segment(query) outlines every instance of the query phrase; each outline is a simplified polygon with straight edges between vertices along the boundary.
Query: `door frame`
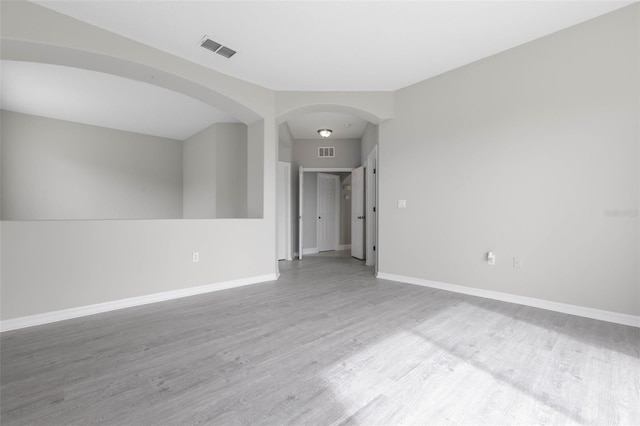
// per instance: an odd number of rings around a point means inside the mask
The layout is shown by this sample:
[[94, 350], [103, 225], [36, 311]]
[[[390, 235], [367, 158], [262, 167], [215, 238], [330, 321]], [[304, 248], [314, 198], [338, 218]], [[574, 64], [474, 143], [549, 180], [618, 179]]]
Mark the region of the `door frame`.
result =
[[366, 222], [367, 222], [365, 201], [366, 201], [366, 166], [359, 166], [352, 171], [351, 176], [352, 193], [351, 194], [351, 256], [360, 260], [365, 260], [367, 255], [366, 244]]
[[301, 166], [299, 167], [298, 196], [299, 197], [298, 204], [298, 251], [297, 256], [299, 260], [303, 260], [303, 231], [304, 227], [302, 215], [303, 215], [303, 177], [306, 172], [346, 173], [350, 173], [354, 168], [306, 168]]
[[[333, 182], [334, 188], [334, 206], [332, 214], [333, 214], [333, 235], [334, 243], [332, 248], [324, 251], [337, 250], [340, 244], [340, 193], [341, 195], [340, 186], [340, 176], [333, 174], [329, 174], [321, 172], [317, 172], [317, 179], [316, 188], [317, 192], [316, 199], [317, 199], [316, 210], [317, 214], [320, 210], [320, 198], [318, 180], [320, 179], [320, 175], [329, 176]], [[321, 251], [319, 245], [319, 219], [316, 219], [316, 245], [319, 252]]]

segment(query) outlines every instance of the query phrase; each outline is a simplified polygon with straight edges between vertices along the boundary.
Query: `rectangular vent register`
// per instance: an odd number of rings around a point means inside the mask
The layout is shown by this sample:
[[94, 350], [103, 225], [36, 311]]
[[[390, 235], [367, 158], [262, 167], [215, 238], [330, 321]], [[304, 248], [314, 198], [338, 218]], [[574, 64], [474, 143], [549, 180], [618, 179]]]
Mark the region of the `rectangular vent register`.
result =
[[335, 157], [335, 147], [318, 147], [318, 157], [321, 158], [331, 158]]

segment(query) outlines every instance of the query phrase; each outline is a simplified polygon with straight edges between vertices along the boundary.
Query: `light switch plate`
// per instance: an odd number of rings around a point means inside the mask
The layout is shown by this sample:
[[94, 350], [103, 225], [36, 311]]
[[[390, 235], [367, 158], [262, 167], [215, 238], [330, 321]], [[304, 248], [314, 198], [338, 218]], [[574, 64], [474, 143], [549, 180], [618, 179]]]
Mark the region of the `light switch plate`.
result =
[[513, 268], [518, 269], [522, 269], [523, 263], [523, 261], [521, 257], [514, 257], [513, 260]]

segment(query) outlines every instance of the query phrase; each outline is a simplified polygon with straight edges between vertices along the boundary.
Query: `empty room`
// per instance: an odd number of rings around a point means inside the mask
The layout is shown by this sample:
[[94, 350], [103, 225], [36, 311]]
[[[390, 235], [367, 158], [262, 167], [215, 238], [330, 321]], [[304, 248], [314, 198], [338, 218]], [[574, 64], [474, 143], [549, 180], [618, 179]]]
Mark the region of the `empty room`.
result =
[[51, 425], [640, 425], [640, 3], [636, 1], [110, 1], [0, 0], [0, 420], [2, 426]]

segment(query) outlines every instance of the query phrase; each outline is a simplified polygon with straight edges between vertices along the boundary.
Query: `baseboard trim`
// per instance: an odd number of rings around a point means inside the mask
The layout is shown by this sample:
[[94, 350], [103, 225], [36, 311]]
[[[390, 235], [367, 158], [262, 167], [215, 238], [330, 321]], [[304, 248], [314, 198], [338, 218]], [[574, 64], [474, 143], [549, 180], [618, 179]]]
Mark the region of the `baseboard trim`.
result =
[[306, 255], [315, 254], [319, 253], [319, 250], [316, 248], [304, 248], [303, 251], [303, 256]]
[[339, 245], [337, 249], [338, 250], [346, 250], [351, 249], [351, 244], [345, 244], [343, 245]]
[[640, 328], [640, 316], [637, 316], [592, 308], [528, 297], [458, 285], [393, 274], [378, 272], [376, 278], [428, 287], [496, 300], [523, 305], [569, 314], [584, 317]]
[[40, 325], [96, 314], [132, 307], [180, 298], [228, 289], [277, 280], [277, 274], [269, 274], [221, 282], [165, 292], [95, 304], [39, 314], [15, 318], [0, 321], [0, 332], [15, 330]]

